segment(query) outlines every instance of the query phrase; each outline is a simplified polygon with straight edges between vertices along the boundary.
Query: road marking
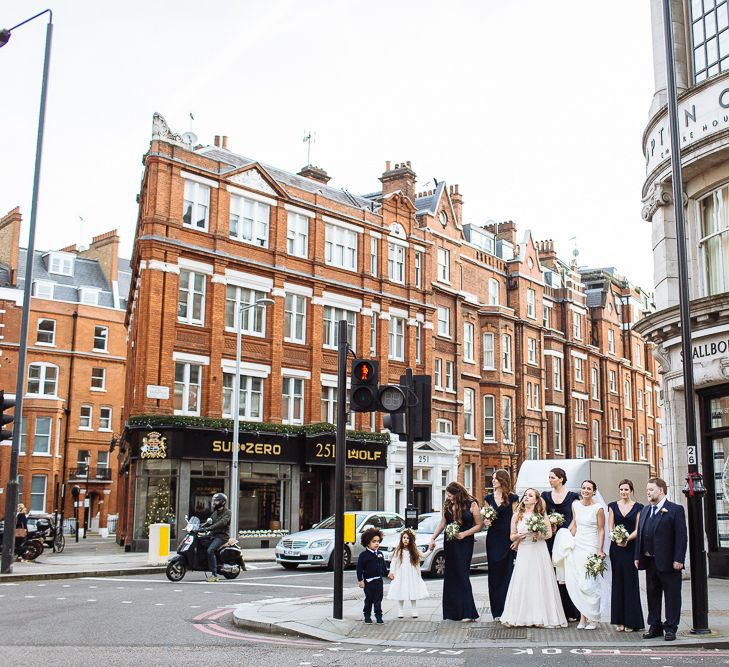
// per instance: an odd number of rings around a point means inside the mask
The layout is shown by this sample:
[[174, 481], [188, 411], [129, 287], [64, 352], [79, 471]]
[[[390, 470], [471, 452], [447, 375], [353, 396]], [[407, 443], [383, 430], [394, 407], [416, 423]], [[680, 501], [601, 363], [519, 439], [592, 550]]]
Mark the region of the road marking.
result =
[[23, 597], [28, 598], [34, 598], [37, 596], [33, 595], [26, 595]]
[[98, 600], [94, 599], [87, 599], [87, 602], [95, 602]]
[[174, 589], [173, 593], [174, 592], [182, 592], [183, 589]]
[[166, 604], [164, 603], [155, 603], [155, 606], [163, 606]]
[[130, 600], [124, 600], [120, 602], [123, 604], [131, 604], [134, 602]]
[[67, 588], [71, 586], [70, 584], [66, 584], [62, 585], [63, 588]]
[[95, 585], [93, 586], [89, 586], [90, 589], [96, 589], [99, 587]]
[[65, 600], [68, 598], [64, 597], [57, 597], [56, 600]]
[[36, 585], [39, 587], [44, 587], [48, 584], [42, 583]]

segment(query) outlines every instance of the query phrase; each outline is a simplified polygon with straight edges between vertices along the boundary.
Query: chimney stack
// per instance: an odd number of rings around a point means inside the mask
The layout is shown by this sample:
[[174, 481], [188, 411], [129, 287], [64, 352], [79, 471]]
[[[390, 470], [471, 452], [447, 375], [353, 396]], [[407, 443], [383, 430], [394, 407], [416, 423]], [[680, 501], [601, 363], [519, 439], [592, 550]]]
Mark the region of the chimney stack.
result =
[[116, 230], [113, 230], [93, 237], [92, 242], [88, 249], [78, 253], [79, 257], [98, 260], [101, 268], [110, 286], [118, 279], [118, 260], [120, 239]]
[[549, 239], [542, 241], [538, 241], [536, 245], [538, 252], [540, 263], [546, 267], [553, 268], [557, 266], [557, 255], [554, 246], [553, 240]]
[[222, 138], [222, 148], [226, 150], [227, 150], [227, 142], [228, 138], [227, 135], [223, 135]]
[[220, 147], [220, 135], [215, 135], [214, 139], [214, 143], [215, 147]]
[[412, 201], [415, 202], [415, 189], [416, 173], [412, 170], [410, 161], [397, 164], [391, 170], [391, 164], [388, 160], [386, 163], [386, 170], [379, 179], [382, 183], [382, 194], [385, 196], [391, 193], [399, 190]]
[[459, 186], [460, 185], [456, 184], [450, 187], [450, 197], [453, 207], [455, 214], [457, 224], [460, 225], [462, 224], [462, 218], [463, 198], [459, 191]]
[[309, 164], [304, 167], [298, 174], [299, 176], [320, 182], [326, 185], [331, 179], [325, 170], [319, 167]]
[[16, 207], [0, 219], [0, 262], [6, 265], [10, 269], [9, 274], [10, 286], [17, 286], [18, 276], [19, 250], [19, 242], [22, 218], [19, 207]]

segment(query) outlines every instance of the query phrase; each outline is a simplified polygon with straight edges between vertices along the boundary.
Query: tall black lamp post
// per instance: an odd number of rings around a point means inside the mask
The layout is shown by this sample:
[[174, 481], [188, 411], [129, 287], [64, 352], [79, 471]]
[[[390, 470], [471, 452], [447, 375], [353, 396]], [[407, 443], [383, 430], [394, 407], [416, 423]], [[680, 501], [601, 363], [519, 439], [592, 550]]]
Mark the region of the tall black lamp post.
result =
[[708, 604], [707, 561], [704, 543], [703, 499], [706, 491], [699, 468], [696, 438], [696, 419], [694, 403], [694, 386], [691, 338], [690, 301], [688, 282], [688, 268], [683, 199], [683, 188], [678, 119], [678, 106], [674, 62], [671, 8], [671, 0], [663, 0], [663, 15], [667, 78], [667, 99], [671, 148], [672, 179], [678, 258], [679, 298], [683, 366], [688, 476], [684, 493], [687, 498], [688, 512], [689, 550], [691, 566], [692, 634], [707, 634], [711, 632], [708, 626]]
[[[53, 27], [51, 10], [47, 9], [8, 29], [0, 29], [0, 48], [7, 44], [14, 30], [48, 13], [46, 34], [44, 64], [41, 92], [34, 175], [28, 244], [26, 261], [23, 303], [16, 386], [15, 411], [17, 427], [13, 429], [13, 433], [9, 474], [6, 488], [5, 521], [7, 526], [14, 520], [18, 499], [18, 474], [20, 430], [25, 384], [25, 371], [27, 351], [27, 339], [31, 306], [33, 261], [34, 257], [36, 222], [46, 105]], [[0, 568], [1, 573], [11, 573], [15, 543], [14, 531], [5, 530]]]

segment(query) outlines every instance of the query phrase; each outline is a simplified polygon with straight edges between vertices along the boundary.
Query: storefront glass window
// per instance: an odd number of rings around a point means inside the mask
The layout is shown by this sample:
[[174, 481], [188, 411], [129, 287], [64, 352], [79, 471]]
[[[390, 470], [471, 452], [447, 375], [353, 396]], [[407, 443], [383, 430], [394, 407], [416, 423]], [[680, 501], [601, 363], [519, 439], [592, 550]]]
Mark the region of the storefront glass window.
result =
[[711, 399], [710, 404], [711, 424], [711, 428], [716, 428], [729, 427], [729, 396], [719, 397], [720, 398]]
[[[717, 544], [718, 548], [729, 548], [729, 438], [717, 438], [713, 440], [716, 516]], [[724, 402], [729, 399], [724, 397]]]
[[384, 488], [384, 469], [379, 469], [347, 467], [345, 481], [345, 511], [367, 511], [384, 510], [384, 498], [382, 492]]
[[137, 499], [134, 526], [134, 539], [147, 539], [149, 535], [149, 525], [153, 523], [171, 523], [171, 537], [175, 537], [176, 527], [177, 480], [178, 475], [177, 462], [167, 460], [165, 461], [140, 461], [138, 465], [136, 499]]

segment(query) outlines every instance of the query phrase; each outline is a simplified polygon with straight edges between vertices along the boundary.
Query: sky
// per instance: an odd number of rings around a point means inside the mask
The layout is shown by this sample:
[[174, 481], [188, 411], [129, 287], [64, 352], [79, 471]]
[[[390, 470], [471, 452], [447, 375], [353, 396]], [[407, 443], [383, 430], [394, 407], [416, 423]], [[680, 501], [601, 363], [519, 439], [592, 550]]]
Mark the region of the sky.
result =
[[[228, 135], [228, 147], [238, 154], [297, 173], [308, 161], [304, 132], [315, 133], [310, 162], [327, 170], [334, 185], [358, 194], [376, 191], [386, 162], [411, 161], [420, 189], [432, 188], [434, 179], [461, 186], [465, 223], [514, 220], [521, 235], [529, 229], [536, 239], [554, 239], [559, 256], [568, 261], [576, 248], [580, 265], [613, 266], [635, 284], [653, 290], [651, 227], [641, 219], [641, 190], [645, 176], [641, 142], [654, 89], [649, 0], [357, 0], [261, 1], [127, 0], [123, 3], [65, 0], [54, 5], [54, 27], [36, 242], [37, 249], [57, 249], [73, 243], [88, 245], [93, 236], [116, 228], [122, 240], [122, 255], [131, 256], [144, 154], [150, 145], [153, 112], [161, 112], [174, 132], [194, 131], [202, 144], [212, 144], [214, 135]], [[23, 246], [27, 243], [46, 20], [41, 18], [16, 30], [0, 54], [0, 215], [19, 205], [24, 218]], [[0, 7], [0, 27], [10, 27], [49, 6], [32, 0], [7, 0]]]

